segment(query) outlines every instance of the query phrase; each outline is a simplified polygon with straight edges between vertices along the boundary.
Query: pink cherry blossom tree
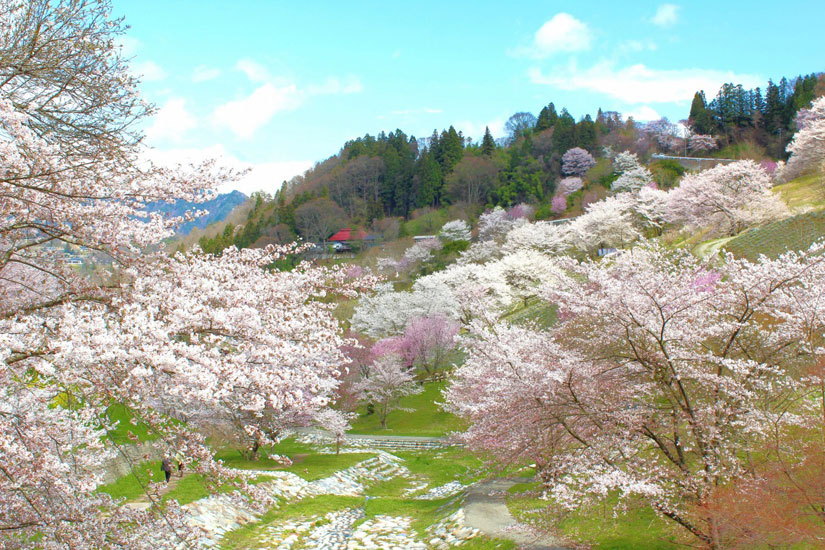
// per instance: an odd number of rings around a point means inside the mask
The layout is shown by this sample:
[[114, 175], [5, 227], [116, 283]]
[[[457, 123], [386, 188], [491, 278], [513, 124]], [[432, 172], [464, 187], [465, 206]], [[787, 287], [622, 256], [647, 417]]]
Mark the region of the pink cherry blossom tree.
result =
[[694, 174], [688, 174], [681, 180], [680, 185], [669, 193], [668, 208], [670, 221], [693, 227], [710, 227], [725, 234], [733, 235], [748, 226], [775, 220], [788, 215], [788, 210], [780, 198], [771, 192], [772, 182], [767, 173], [753, 161], [749, 160], [717, 165], [713, 168]]
[[821, 97], [814, 100], [810, 109], [802, 109], [796, 118], [799, 129], [787, 149], [791, 156], [785, 170], [784, 177], [789, 178], [810, 171], [825, 171], [825, 130], [825, 97]]
[[552, 199], [551, 211], [555, 214], [561, 214], [565, 212], [567, 208], [567, 202], [565, 196], [561, 195], [557, 195]]
[[387, 417], [390, 412], [400, 408], [399, 402], [401, 398], [422, 392], [422, 390], [414, 380], [410, 370], [404, 368], [400, 357], [393, 353], [377, 358], [370, 370], [369, 376], [361, 380], [357, 386], [364, 401], [375, 404], [380, 420], [382, 428], [387, 429]]
[[763, 257], [757, 263], [728, 257], [723, 265], [708, 266], [686, 252], [674, 252], [655, 247], [638, 247], [607, 262], [566, 262], [559, 280], [544, 289], [544, 299], [559, 306], [559, 324], [548, 332], [510, 326], [492, 317], [471, 322], [462, 341], [468, 357], [445, 396], [452, 411], [471, 421], [463, 439], [473, 448], [489, 451], [506, 463], [537, 463], [549, 495], [565, 507], [574, 508], [612, 496], [645, 500], [654, 511], [685, 529], [704, 547], [721, 548], [715, 516], [703, 512], [716, 489], [746, 475], [759, 475], [758, 465], [748, 458], [760, 453], [776, 433], [806, 426], [820, 426], [825, 399], [819, 389], [814, 398], [804, 373], [822, 362], [825, 327], [825, 262], [820, 245], [805, 253], [790, 253], [774, 261]]
[[695, 134], [690, 136], [688, 143], [688, 149], [692, 152], [704, 152], [716, 149], [718, 146], [717, 139], [710, 135], [700, 134]]
[[559, 181], [558, 188], [561, 197], [565, 197], [583, 188], [584, 183], [581, 177], [575, 176], [569, 176], [571, 177], [566, 177]]
[[372, 350], [373, 354], [378, 357], [390, 354], [396, 354], [400, 356], [407, 368], [421, 368], [429, 375], [444, 367], [444, 360], [447, 353], [455, 347], [454, 339], [458, 332], [458, 323], [442, 315], [425, 316], [411, 319], [405, 330], [403, 335], [382, 340], [376, 343]]
[[[271, 271], [265, 267], [293, 249], [227, 250], [218, 258], [195, 252], [170, 258], [161, 253], [163, 241], [180, 221], [144, 212], [149, 202], [179, 199], [203, 201], [232, 176], [211, 163], [184, 169], [162, 169], [139, 161], [143, 151], [136, 125], [152, 112], [136, 94], [137, 84], [115, 44], [125, 28], [105, 2], [0, 2], [0, 237], [0, 526], [0, 546], [14, 548], [176, 548], [195, 545], [195, 533], [174, 503], [142, 512], [123, 507], [98, 490], [106, 464], [119, 450], [115, 439], [103, 437], [116, 428], [105, 412], [113, 401], [126, 406], [159, 437], [154, 444], [169, 454], [180, 453], [201, 472], [230, 476], [213, 458], [197, 425], [212, 420], [235, 422], [251, 447], [275, 440], [282, 428], [296, 421], [309, 422], [323, 412], [337, 383], [334, 374], [342, 360], [340, 331], [325, 300], [333, 290], [352, 297], [357, 285], [337, 270], [302, 265], [292, 272]], [[59, 251], [68, 245], [87, 257], [96, 270], [90, 277], [63, 264]], [[251, 509], [271, 503], [270, 497], [248, 485]]]
[[590, 153], [584, 149], [576, 147], [565, 152], [562, 157], [562, 172], [569, 176], [583, 177], [587, 172], [591, 168], [596, 165], [596, 161]]

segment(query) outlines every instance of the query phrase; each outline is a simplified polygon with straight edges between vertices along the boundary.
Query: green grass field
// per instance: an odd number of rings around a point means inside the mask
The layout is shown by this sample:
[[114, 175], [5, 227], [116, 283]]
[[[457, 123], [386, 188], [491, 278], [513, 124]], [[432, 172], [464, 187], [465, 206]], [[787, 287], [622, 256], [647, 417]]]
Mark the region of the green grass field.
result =
[[512, 311], [506, 314], [501, 318], [512, 324], [517, 325], [535, 324], [540, 328], [547, 329], [551, 327], [556, 323], [557, 317], [557, 306], [549, 304], [542, 300], [536, 297], [532, 297], [527, 300], [527, 305], [521, 305]]
[[511, 495], [508, 499], [508, 509], [520, 521], [557, 534], [567, 540], [586, 544], [590, 548], [602, 550], [655, 550], [680, 547], [680, 542], [684, 543], [686, 539], [674, 525], [656, 515], [650, 508], [630, 505], [625, 513], [618, 512], [615, 518], [612, 506], [597, 507], [571, 512], [552, 511], [548, 508], [549, 502], [540, 498], [538, 492], [532, 484], [524, 484], [511, 488]]
[[[319, 454], [311, 446], [299, 443], [292, 439], [287, 439], [272, 447], [262, 451], [259, 458], [253, 461], [247, 460], [238, 450], [223, 450], [217, 453], [215, 457], [220, 460], [228, 467], [249, 470], [280, 470], [292, 472], [309, 481], [315, 480], [328, 476], [337, 471], [345, 469], [375, 455], [371, 453]], [[294, 463], [290, 466], [284, 466], [279, 462], [268, 458], [268, 454], [277, 454], [289, 457]]]
[[404, 222], [402, 226], [402, 234], [411, 236], [422, 235], [435, 235], [441, 227], [447, 222], [448, 214], [446, 207], [438, 210], [431, 210], [423, 213], [419, 216]]
[[773, 191], [779, 195], [791, 209], [806, 208], [821, 209], [825, 209], [825, 177], [821, 174], [810, 174], [791, 181], [785, 184], [779, 185], [774, 187]]
[[387, 429], [381, 429], [379, 414], [366, 415], [366, 406], [359, 407], [357, 420], [353, 421], [350, 433], [355, 434], [374, 435], [379, 434], [436, 437], [445, 435], [450, 432], [462, 430], [464, 426], [460, 419], [442, 410], [437, 403], [443, 401], [441, 393], [447, 383], [443, 381], [425, 383], [423, 393], [406, 397], [401, 400], [401, 406], [410, 411], [396, 410], [391, 412], [387, 419]]

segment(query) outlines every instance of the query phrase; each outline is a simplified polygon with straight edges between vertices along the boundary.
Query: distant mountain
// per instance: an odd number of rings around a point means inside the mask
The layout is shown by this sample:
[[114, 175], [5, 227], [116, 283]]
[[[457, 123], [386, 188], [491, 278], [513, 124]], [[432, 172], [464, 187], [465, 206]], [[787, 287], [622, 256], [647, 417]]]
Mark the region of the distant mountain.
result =
[[203, 229], [210, 224], [224, 220], [234, 208], [248, 200], [246, 195], [234, 189], [232, 192], [218, 195], [215, 199], [202, 203], [192, 203], [187, 201], [179, 200], [173, 203], [159, 202], [149, 204], [145, 209], [149, 212], [160, 212], [171, 217], [182, 216], [187, 210], [205, 210], [209, 213], [192, 221], [182, 224], [178, 229], [177, 233], [181, 235], [188, 235], [195, 227]]

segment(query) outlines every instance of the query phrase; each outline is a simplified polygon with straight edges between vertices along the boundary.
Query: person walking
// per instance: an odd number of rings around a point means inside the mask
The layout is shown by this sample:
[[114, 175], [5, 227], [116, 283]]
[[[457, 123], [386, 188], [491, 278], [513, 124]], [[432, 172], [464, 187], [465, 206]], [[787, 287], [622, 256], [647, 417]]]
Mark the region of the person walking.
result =
[[184, 463], [182, 454], [178, 451], [175, 455], [175, 461], [177, 465], [178, 475], [178, 477], [182, 477], [183, 475], [182, 471]]
[[165, 475], [165, 479], [166, 483], [169, 483], [172, 473], [173, 469], [171, 461], [168, 457], [163, 457], [161, 464], [161, 469]]

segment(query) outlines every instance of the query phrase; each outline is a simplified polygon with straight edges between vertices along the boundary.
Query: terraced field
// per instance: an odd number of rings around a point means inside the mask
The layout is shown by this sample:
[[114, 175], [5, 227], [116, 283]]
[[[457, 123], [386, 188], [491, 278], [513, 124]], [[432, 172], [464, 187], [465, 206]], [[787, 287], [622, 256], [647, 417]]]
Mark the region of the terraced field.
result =
[[819, 210], [799, 215], [772, 223], [764, 227], [752, 229], [738, 236], [724, 244], [723, 248], [738, 257], [754, 260], [761, 254], [774, 259], [786, 251], [807, 249], [816, 241], [825, 237], [825, 210]]

